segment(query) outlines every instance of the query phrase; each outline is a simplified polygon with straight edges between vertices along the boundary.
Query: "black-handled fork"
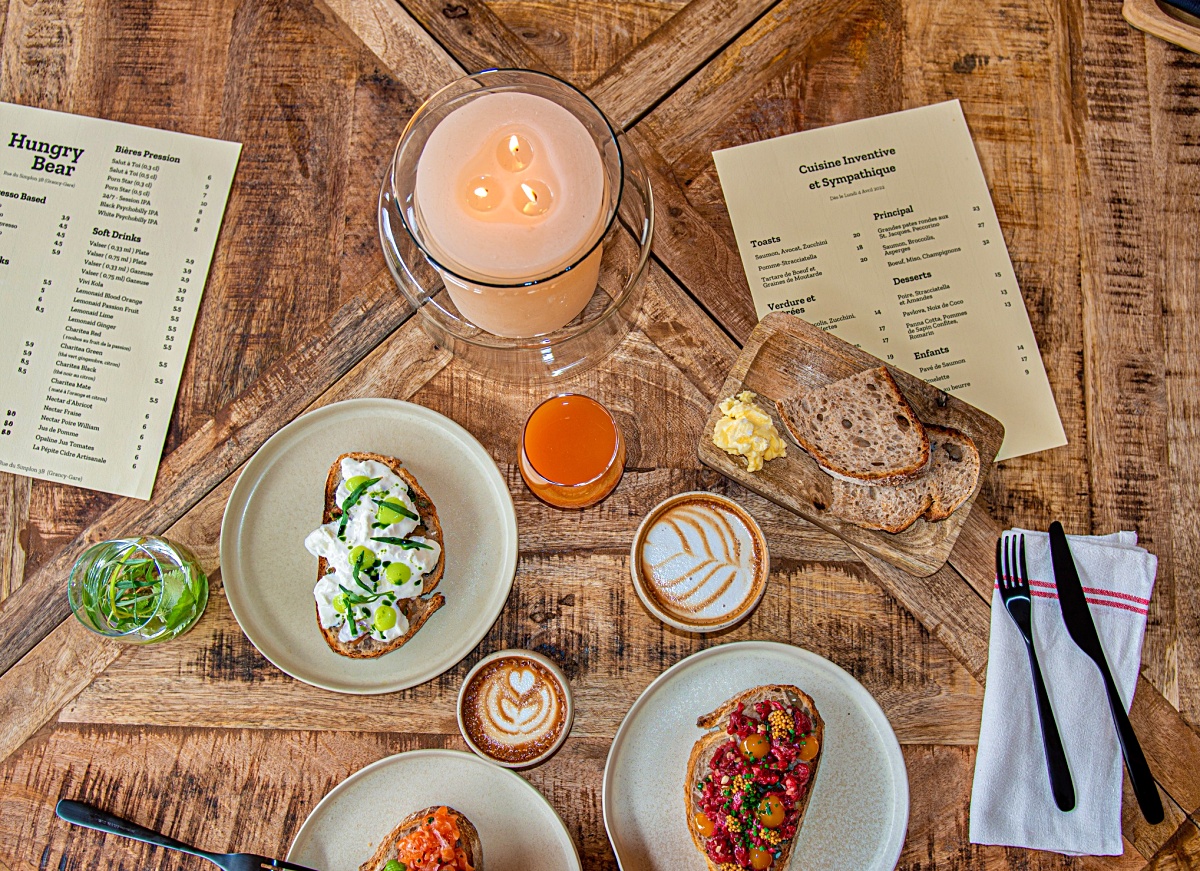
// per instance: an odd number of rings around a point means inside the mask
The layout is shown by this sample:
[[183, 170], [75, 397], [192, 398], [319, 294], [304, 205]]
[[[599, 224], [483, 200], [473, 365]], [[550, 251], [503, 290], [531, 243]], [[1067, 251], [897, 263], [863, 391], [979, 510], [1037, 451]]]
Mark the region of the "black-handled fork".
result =
[[226, 871], [268, 871], [272, 869], [288, 871], [314, 871], [309, 868], [284, 861], [247, 853], [220, 854], [204, 851], [81, 802], [61, 798], [56, 806], [56, 814], [64, 820], [73, 824], [124, 837], [207, 859]]
[[1062, 811], [1070, 811], [1075, 807], [1076, 799], [1072, 778], [1038, 661], [1033, 641], [1032, 606], [1024, 539], [1022, 534], [1019, 539], [1015, 536], [1001, 536], [996, 546], [996, 570], [1002, 602], [1019, 630], [1025, 643], [1031, 668], [1036, 701], [1039, 714], [1050, 783], [1056, 805]]

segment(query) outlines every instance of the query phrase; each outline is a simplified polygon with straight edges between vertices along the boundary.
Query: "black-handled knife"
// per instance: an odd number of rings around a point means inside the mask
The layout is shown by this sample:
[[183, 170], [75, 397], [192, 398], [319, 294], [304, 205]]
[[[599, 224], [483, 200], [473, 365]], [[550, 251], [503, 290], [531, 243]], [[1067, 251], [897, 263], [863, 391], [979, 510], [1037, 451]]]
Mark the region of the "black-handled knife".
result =
[[1164, 812], [1156, 784], [1132, 727], [1107, 663], [1063, 528], [1057, 520], [1050, 525], [1049, 538], [1054, 573], [1063, 619], [1070, 636], [1077, 646], [1095, 662], [1102, 676], [1123, 756], [1141, 812], [1150, 824], [1163, 822]]

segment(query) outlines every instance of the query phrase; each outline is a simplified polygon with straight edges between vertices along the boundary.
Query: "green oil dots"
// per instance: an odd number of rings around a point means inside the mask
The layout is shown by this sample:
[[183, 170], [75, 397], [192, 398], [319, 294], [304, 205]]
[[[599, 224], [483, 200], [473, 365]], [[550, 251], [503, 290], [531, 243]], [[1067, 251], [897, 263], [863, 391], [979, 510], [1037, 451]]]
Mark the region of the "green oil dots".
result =
[[351, 549], [349, 556], [351, 566], [356, 566], [362, 571], [367, 571], [375, 564], [376, 558], [375, 553], [365, 546], [360, 545]]
[[409, 580], [411, 576], [411, 569], [406, 564], [400, 563], [392, 563], [385, 568], [385, 575], [388, 582], [397, 585], [403, 584]]
[[384, 632], [394, 627], [397, 621], [397, 614], [394, 608], [386, 605], [381, 605], [375, 610], [373, 620], [373, 627], [380, 632]]

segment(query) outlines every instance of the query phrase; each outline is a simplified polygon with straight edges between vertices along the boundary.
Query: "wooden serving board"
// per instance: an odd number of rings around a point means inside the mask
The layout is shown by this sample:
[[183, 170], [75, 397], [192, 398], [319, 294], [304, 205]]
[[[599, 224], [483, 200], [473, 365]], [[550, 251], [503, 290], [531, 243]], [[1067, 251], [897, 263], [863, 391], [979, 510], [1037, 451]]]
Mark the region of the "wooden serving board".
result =
[[1141, 30], [1196, 53], [1200, 53], [1200, 31], [1197, 27], [1175, 17], [1161, 7], [1153, 0], [1124, 0], [1122, 15], [1129, 24]]
[[[745, 460], [727, 453], [712, 443], [711, 434], [720, 415], [719, 402], [712, 409], [698, 444], [699, 461], [760, 495], [910, 574], [927, 577], [945, 564], [976, 497], [979, 483], [969, 499], [945, 521], [930, 522], [920, 519], [901, 534], [862, 529], [832, 516], [827, 510], [832, 498], [832, 478], [820, 469], [810, 455], [791, 441], [775, 409], [774, 402], [886, 363], [789, 313], [768, 314], [754, 329], [719, 393], [721, 400], [747, 389], [758, 394], [758, 404], [769, 412], [788, 444], [787, 457], [766, 462], [760, 472], [747, 473]], [[981, 457], [981, 481], [1000, 447], [1004, 431], [1002, 424], [986, 413], [901, 370], [887, 366], [922, 421], [958, 429], [973, 438]]]

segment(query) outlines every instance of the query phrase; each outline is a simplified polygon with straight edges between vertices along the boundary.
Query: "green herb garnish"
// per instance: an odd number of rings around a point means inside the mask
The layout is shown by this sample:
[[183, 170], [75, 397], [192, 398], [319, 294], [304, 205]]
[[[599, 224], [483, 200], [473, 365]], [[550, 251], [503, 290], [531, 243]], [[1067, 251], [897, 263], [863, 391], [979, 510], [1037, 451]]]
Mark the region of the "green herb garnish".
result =
[[377, 477], [366, 481], [354, 488], [342, 504], [342, 515], [339, 521], [338, 532], [339, 538], [343, 533], [348, 522], [349, 512], [350, 508], [357, 503], [362, 494], [371, 486], [378, 482], [381, 478]]
[[383, 500], [375, 499], [376, 504], [383, 507], [386, 507], [392, 511], [408, 519], [416, 521], [420, 520], [419, 516], [405, 507], [402, 503], [385, 499]]
[[372, 537], [371, 540], [391, 545], [398, 546], [405, 550], [414, 549], [433, 549], [431, 545], [405, 538], [392, 537], [386, 536]]

